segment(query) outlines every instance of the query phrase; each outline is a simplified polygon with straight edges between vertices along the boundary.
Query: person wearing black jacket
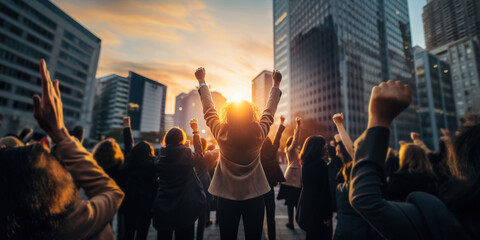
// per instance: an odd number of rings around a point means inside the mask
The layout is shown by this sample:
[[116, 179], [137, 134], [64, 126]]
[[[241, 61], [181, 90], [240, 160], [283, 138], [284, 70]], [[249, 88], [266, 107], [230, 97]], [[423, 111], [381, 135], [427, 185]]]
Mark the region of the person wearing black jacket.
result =
[[332, 204], [330, 194], [331, 194], [329, 184], [327, 164], [325, 160], [326, 156], [326, 140], [321, 136], [311, 136], [306, 139], [299, 157], [302, 163], [302, 190], [299, 202], [296, 219], [299, 226], [306, 231], [306, 239], [331, 239], [332, 235], [332, 227], [331, 223], [332, 213]]
[[280, 143], [281, 136], [285, 128], [284, 124], [285, 118], [281, 115], [280, 120], [281, 122], [277, 131], [273, 144], [269, 137], [266, 138], [263, 143], [260, 152], [261, 163], [271, 189], [269, 192], [264, 195], [264, 199], [267, 219], [268, 235], [268, 240], [276, 240], [275, 208], [275, 194], [274, 187], [280, 182], [285, 182], [284, 176], [277, 159], [277, 154]]
[[[412, 93], [410, 87], [399, 81], [388, 81], [373, 88], [370, 101], [368, 128], [355, 143], [355, 154], [351, 177], [350, 194], [349, 199], [352, 206], [382, 237], [389, 239], [480, 239], [480, 224], [479, 220], [480, 212], [478, 203], [480, 199], [480, 170], [480, 161], [478, 157], [480, 153], [479, 139], [480, 126], [476, 126], [458, 137], [456, 141], [456, 156], [461, 164], [472, 171], [466, 175], [466, 181], [461, 181], [454, 184], [450, 191], [441, 194], [441, 199], [423, 192], [415, 192], [409, 195], [405, 202], [396, 202], [386, 201], [382, 196], [382, 187], [385, 182], [385, 175], [383, 168], [390, 135], [389, 129], [393, 119], [410, 105]], [[466, 141], [458, 141], [462, 138]]]
[[199, 134], [197, 121], [194, 118], [190, 123], [193, 130], [193, 135], [194, 153], [190, 148], [185, 145], [186, 141], [186, 134], [182, 129], [175, 127], [171, 128], [166, 134], [164, 138], [164, 147], [160, 150], [160, 154], [155, 161], [155, 171], [158, 178], [159, 187], [155, 198], [153, 210], [154, 216], [153, 220], [154, 226], [157, 230], [157, 239], [162, 240], [166, 239], [171, 240], [174, 231], [176, 240], [194, 239], [194, 224], [198, 217], [204, 213], [206, 203], [204, 190], [193, 169], [203, 158], [203, 151]]

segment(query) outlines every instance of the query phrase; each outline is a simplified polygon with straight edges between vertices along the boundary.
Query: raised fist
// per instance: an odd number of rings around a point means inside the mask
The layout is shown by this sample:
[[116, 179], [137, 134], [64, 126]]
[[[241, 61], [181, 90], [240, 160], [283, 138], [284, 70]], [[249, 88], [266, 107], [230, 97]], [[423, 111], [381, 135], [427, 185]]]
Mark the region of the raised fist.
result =
[[123, 123], [125, 128], [127, 128], [131, 127], [130, 120], [130, 116], [125, 116], [127, 117], [123, 117]]
[[191, 127], [194, 132], [198, 132], [198, 122], [196, 118], [192, 118], [194, 119], [191, 119], [190, 124]]
[[413, 141], [420, 140], [420, 134], [416, 132], [411, 132], [410, 136], [412, 140]]
[[203, 67], [199, 67], [195, 72], [195, 76], [199, 83], [204, 83], [205, 81], [205, 77], [206, 73], [204, 68]]
[[274, 70], [272, 74], [272, 78], [274, 82], [274, 87], [279, 88], [281, 80], [282, 80], [282, 75], [278, 70]]
[[283, 125], [284, 125], [285, 119], [285, 118], [282, 114], [280, 117], [280, 124]]
[[300, 117], [296, 117], [295, 122], [296, 122], [296, 126], [299, 127], [300, 127], [301, 123], [301, 118]]
[[344, 117], [343, 113], [337, 113], [333, 115], [333, 120], [336, 125], [338, 125], [343, 124], [344, 118]]
[[393, 120], [404, 110], [408, 107], [411, 101], [412, 94], [410, 86], [404, 84], [400, 81], [394, 81], [390, 80], [387, 82], [383, 82], [377, 86], [373, 87], [370, 100], [369, 109], [369, 128], [377, 126], [380, 126], [389, 128]]

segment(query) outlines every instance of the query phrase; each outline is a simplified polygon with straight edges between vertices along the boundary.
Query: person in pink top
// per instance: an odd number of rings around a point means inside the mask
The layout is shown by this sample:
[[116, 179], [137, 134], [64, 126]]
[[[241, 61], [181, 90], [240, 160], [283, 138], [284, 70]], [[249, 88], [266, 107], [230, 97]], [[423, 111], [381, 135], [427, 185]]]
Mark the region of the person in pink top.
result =
[[293, 230], [294, 228], [294, 210], [297, 206], [301, 191], [302, 184], [301, 181], [301, 175], [302, 171], [298, 156], [298, 153], [296, 149], [298, 145], [299, 137], [301, 126], [301, 120], [298, 116], [296, 119], [296, 127], [294, 131], [294, 136], [287, 139], [286, 146], [286, 155], [288, 163], [287, 168], [285, 172], [285, 177], [286, 181], [281, 184], [279, 193], [276, 199], [285, 199], [285, 205], [287, 205], [288, 215], [288, 223], [285, 225], [289, 228]]

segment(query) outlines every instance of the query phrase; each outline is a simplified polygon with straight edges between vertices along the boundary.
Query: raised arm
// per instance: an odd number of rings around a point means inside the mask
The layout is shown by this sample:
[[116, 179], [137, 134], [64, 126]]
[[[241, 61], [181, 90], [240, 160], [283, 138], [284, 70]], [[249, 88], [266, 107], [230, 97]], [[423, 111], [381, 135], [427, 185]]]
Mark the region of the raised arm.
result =
[[275, 137], [273, 144], [273, 148], [275, 149], [275, 152], [277, 152], [280, 144], [280, 140], [283, 133], [285, 129], [284, 122], [285, 122], [285, 118], [286, 117], [282, 116], [280, 118], [280, 124], [276, 134]]
[[344, 120], [344, 116], [343, 113], [338, 113], [333, 115], [333, 120], [336, 126], [341, 139], [349, 155], [352, 157], [354, 156], [353, 145], [353, 143], [345, 128], [343, 124]]
[[410, 87], [399, 82], [389, 81], [373, 88], [370, 101], [368, 130], [356, 141], [355, 154], [351, 175], [352, 179], [350, 186], [349, 199], [352, 206], [365, 220], [385, 238], [390, 239], [418, 239], [422, 237], [415, 231], [416, 223], [406, 213], [407, 208], [416, 208], [413, 204], [389, 202], [382, 198], [382, 187], [385, 182], [385, 178], [383, 167], [388, 147], [389, 133], [389, 127], [394, 118], [404, 110], [410, 104], [411, 98], [411, 91]]
[[208, 86], [206, 85], [205, 78], [206, 73], [204, 68], [200, 66], [195, 72], [195, 76], [199, 84], [198, 90], [202, 104], [204, 117], [207, 125], [210, 129], [214, 137], [217, 138], [218, 134], [220, 130], [221, 123], [210, 92]]
[[198, 127], [198, 123], [196, 118], [195, 118], [190, 121], [190, 125], [192, 129], [193, 137], [194, 152], [192, 154], [193, 165], [196, 165], [200, 163], [203, 158], [203, 154], [204, 154], [200, 136], [199, 137]]
[[414, 144], [422, 148], [427, 154], [431, 152], [432, 152], [425, 144], [421, 138], [419, 133], [415, 132], [411, 132], [410, 136]]
[[278, 104], [280, 100], [282, 92], [281, 92], [279, 88], [281, 80], [282, 80], [282, 76], [280, 72], [276, 70], [274, 70], [272, 74], [273, 85], [271, 89], [267, 103], [266, 109], [263, 112], [262, 116], [260, 120], [260, 124], [262, 131], [262, 138], [266, 138], [269, 132], [270, 128], [274, 121], [274, 116], [277, 109]]
[[134, 141], [132, 131], [131, 129], [130, 118], [129, 116], [123, 118], [124, 129], [123, 130], [124, 148], [124, 155], [126, 156], [134, 146]]
[[93, 157], [79, 142], [74, 140], [69, 134], [64, 124], [63, 117], [62, 103], [60, 93], [58, 80], [55, 81], [53, 86], [45, 62], [42, 58], [40, 62], [40, 68], [42, 88], [42, 95], [41, 99], [38, 95], [33, 96], [34, 106], [34, 115], [39, 125], [51, 138], [57, 145], [57, 151], [61, 161], [70, 173], [77, 186], [82, 187], [89, 198], [89, 201], [79, 201], [75, 203], [68, 215], [66, 221], [76, 221], [76, 229], [70, 229], [72, 234], [81, 238], [88, 238], [97, 233], [109, 223], [120, 205], [124, 196], [123, 193], [117, 185], [103, 170], [96, 162]]
[[296, 147], [297, 146], [300, 135], [301, 127], [301, 119], [300, 117], [296, 117], [295, 122], [296, 122], [296, 126], [295, 128], [293, 137], [291, 145], [287, 148], [287, 150], [288, 152], [294, 150]]

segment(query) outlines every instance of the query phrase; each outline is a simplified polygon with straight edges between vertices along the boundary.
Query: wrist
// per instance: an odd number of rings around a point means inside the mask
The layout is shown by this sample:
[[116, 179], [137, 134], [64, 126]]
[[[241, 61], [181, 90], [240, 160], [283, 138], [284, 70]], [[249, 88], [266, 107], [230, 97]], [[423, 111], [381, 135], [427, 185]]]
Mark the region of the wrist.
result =
[[194, 134], [198, 134], [199, 133], [198, 130], [193, 130], [192, 134], [193, 133]]
[[50, 137], [54, 143], [58, 143], [62, 141], [70, 136], [66, 128], [61, 128], [54, 132], [48, 133], [47, 133]]
[[273, 88], [279, 88], [280, 84], [281, 83], [277, 82], [279, 83], [275, 82], [274, 81]]
[[380, 127], [390, 128], [391, 124], [392, 121], [385, 120], [379, 119], [369, 119], [368, 126], [367, 128]]
[[205, 79], [197, 79], [199, 84], [205, 84], [205, 82], [206, 84]]

